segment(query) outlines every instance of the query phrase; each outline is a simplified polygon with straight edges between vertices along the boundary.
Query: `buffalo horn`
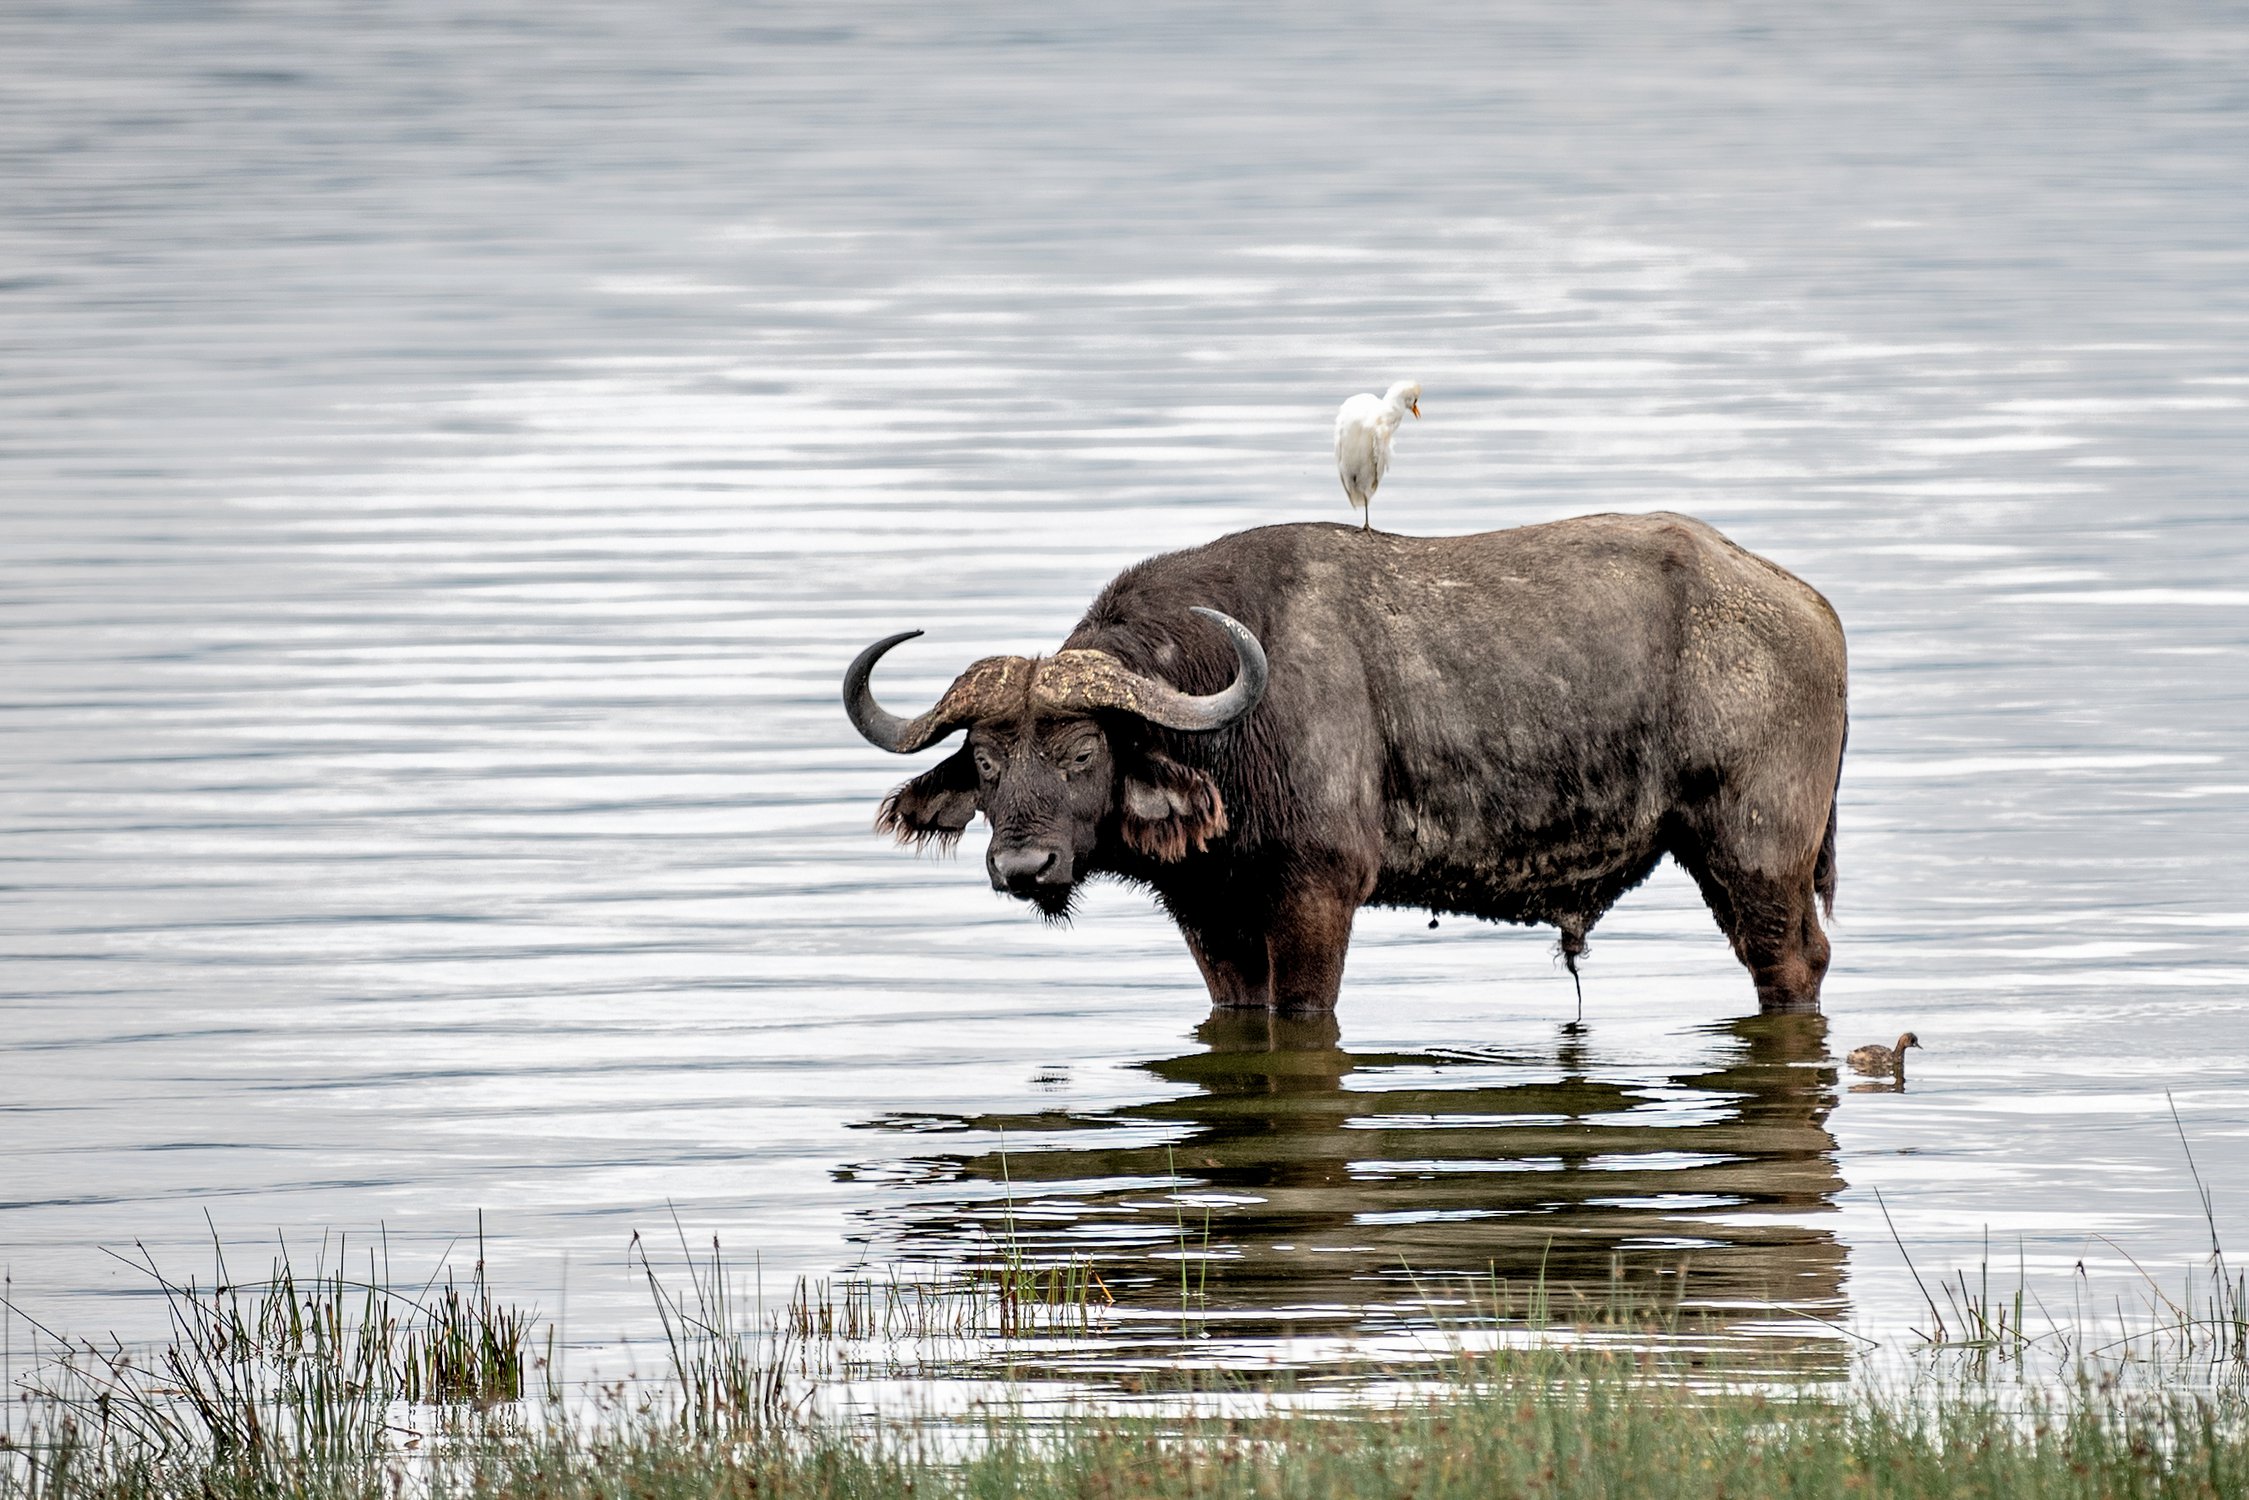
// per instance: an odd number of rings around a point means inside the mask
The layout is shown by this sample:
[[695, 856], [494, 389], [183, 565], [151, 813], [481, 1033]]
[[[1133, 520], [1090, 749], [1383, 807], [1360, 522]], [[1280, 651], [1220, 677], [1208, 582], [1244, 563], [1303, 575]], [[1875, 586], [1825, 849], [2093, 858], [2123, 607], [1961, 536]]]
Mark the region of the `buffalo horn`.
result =
[[1019, 702], [1031, 663], [1023, 657], [992, 657], [978, 661], [960, 675], [932, 709], [910, 720], [884, 710], [873, 696], [869, 680], [874, 666], [892, 648], [923, 633], [917, 629], [887, 637], [863, 649], [846, 670], [843, 687], [844, 705], [852, 723], [873, 746], [895, 753], [913, 753], [982, 718], [1003, 710], [1010, 701]]
[[1186, 694], [1166, 682], [1131, 671], [1106, 652], [1085, 649], [1067, 650], [1040, 664], [1033, 691], [1047, 705], [1064, 709], [1106, 709], [1130, 712], [1166, 728], [1183, 731], [1211, 731], [1233, 724], [1256, 707], [1269, 680], [1266, 656], [1255, 636], [1244, 626], [1219, 611], [1198, 606], [1193, 611], [1207, 617], [1228, 633], [1238, 664], [1233, 683], [1217, 693], [1199, 696]]

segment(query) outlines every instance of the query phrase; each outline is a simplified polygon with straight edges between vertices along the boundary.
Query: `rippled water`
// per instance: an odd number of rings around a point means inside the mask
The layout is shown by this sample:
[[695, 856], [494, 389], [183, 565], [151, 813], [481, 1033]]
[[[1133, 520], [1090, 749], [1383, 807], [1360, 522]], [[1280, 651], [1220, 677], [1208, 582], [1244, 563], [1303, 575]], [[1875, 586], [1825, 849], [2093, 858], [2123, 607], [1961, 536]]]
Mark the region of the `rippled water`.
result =
[[[1824, 20], [1750, 5], [1218, 17], [1187, 7], [897, 10], [690, 5], [293, 12], [18, 4], [0, 16], [0, 484], [0, 713], [0, 1255], [25, 1306], [74, 1331], [153, 1327], [145, 1283], [96, 1251], [137, 1242], [184, 1270], [212, 1225], [233, 1245], [387, 1226], [395, 1259], [427, 1264], [483, 1213], [502, 1282], [592, 1342], [647, 1322], [623, 1249], [633, 1229], [716, 1234], [765, 1276], [987, 1252], [997, 1237], [1094, 1256], [1129, 1304], [1163, 1307], [1187, 1255], [1237, 1358], [1415, 1325], [1420, 1279], [1455, 1271], [1676, 1288], [1741, 1334], [1835, 1363], [1847, 1347], [1806, 1315], [1894, 1342], [1921, 1308], [1874, 1191], [1926, 1272], [1992, 1259], [2066, 1300], [2079, 1262], [2104, 1296], [2135, 1284], [2125, 1251], [2172, 1279], [2208, 1246], [2167, 1094], [2237, 1247], [2249, 1239], [2249, 764], [2249, 195], [2249, 26], [2198, 7], [1845, 9]], [[1428, 392], [1376, 511], [1394, 530], [1469, 531], [1600, 509], [1684, 508], [1808, 577], [1839, 606], [1854, 649], [1839, 925], [1825, 1023], [1768, 1023], [1689, 885], [1668, 867], [1594, 934], [1583, 1029], [1547, 933], [1368, 913], [1335, 1025], [1211, 1019], [1176, 933], [1138, 895], [1109, 889], [1055, 930], [987, 891], [976, 858], [916, 861], [868, 832], [876, 801], [912, 768], [859, 742], [835, 702], [842, 663], [878, 634], [925, 627], [884, 669], [894, 707], [927, 700], [975, 656], [1052, 647], [1124, 563], [1253, 523], [1348, 517], [1327, 457], [1334, 403], [1408, 373]], [[1866, 1091], [1831, 1056], [1911, 1026], [1928, 1045], [1904, 1091]]]

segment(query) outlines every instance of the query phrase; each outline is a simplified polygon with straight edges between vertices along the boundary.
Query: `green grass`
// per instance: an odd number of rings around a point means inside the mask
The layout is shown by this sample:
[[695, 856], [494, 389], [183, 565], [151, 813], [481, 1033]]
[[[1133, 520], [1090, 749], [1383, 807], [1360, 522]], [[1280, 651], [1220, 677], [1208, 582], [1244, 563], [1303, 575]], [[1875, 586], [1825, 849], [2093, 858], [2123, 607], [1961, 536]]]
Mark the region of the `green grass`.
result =
[[[385, 1253], [369, 1247], [363, 1276], [349, 1273], [349, 1247], [324, 1245], [310, 1272], [299, 1272], [283, 1246], [264, 1278], [235, 1277], [214, 1235], [212, 1278], [175, 1280], [138, 1246], [138, 1258], [117, 1257], [147, 1276], [164, 1301], [171, 1337], [154, 1351], [64, 1337], [33, 1323], [51, 1341], [45, 1357], [19, 1383], [24, 1427], [39, 1440], [31, 1451], [101, 1455], [285, 1453], [308, 1461], [348, 1461], [387, 1444], [395, 1409], [422, 1404], [493, 1408], [524, 1399], [525, 1346], [537, 1314], [496, 1302], [486, 1275], [480, 1222], [477, 1258], [465, 1286], [452, 1272], [449, 1255], [417, 1290], [393, 1285]], [[17, 1448], [13, 1410], [0, 1440]]]
[[[2156, 1294], [2120, 1349], [2082, 1316], [2048, 1324], [2033, 1300], [1992, 1289], [1988, 1275], [1930, 1295], [1931, 1315], [1950, 1314], [1893, 1384], [1754, 1385], [1689, 1370], [1665, 1353], [1666, 1309], [1556, 1305], [1545, 1286], [1492, 1286], [1476, 1322], [1505, 1317], [1534, 1342], [1395, 1375], [1279, 1387], [1184, 1375], [1142, 1381], [1137, 1393], [1057, 1409], [1055, 1387], [1024, 1381], [971, 1415], [821, 1416], [823, 1393], [857, 1375], [990, 1377], [993, 1364], [928, 1351], [1102, 1336], [1107, 1289], [1090, 1265], [1033, 1265], [1010, 1235], [991, 1264], [940, 1277], [801, 1282], [770, 1312], [712, 1242], [706, 1256], [678, 1235], [679, 1264], [633, 1240], [668, 1355], [662, 1379], [572, 1390], [531, 1346], [535, 1315], [495, 1301], [479, 1256], [465, 1284], [441, 1266], [414, 1292], [395, 1290], [379, 1257], [348, 1277], [341, 1252], [301, 1276], [283, 1255], [264, 1279], [236, 1280], [216, 1254], [211, 1282], [173, 1281], [141, 1257], [171, 1314], [171, 1338], [154, 1351], [50, 1339], [0, 1432], [0, 1499], [399, 1500], [402, 1495], [686, 1500], [692, 1496], [1144, 1497], [1829, 1496], [2249, 1496], [2249, 1397], [2243, 1393], [2241, 1281], [2219, 1254], [2174, 1296]], [[1182, 1320], [1205, 1289], [1180, 1283]]]
[[2238, 1406], [2180, 1395], [2135, 1400], [2093, 1387], [2008, 1404], [1987, 1387], [1846, 1398], [1714, 1393], [1645, 1378], [1628, 1362], [1533, 1354], [1461, 1368], [1447, 1387], [1410, 1404], [1338, 1415], [1276, 1412], [1240, 1419], [1099, 1415], [1059, 1423], [996, 1411], [973, 1425], [794, 1423], [716, 1435], [643, 1410], [613, 1406], [591, 1423], [466, 1424], [419, 1452], [371, 1451], [354, 1459], [280, 1446], [223, 1453], [129, 1454], [64, 1435], [9, 1469], [0, 1493], [53, 1500], [75, 1495], [223, 1500], [284, 1495], [380, 1500], [411, 1490], [436, 1496], [575, 1497], [805, 1496], [810, 1497], [1356, 1497], [1627, 1496], [1631, 1497], [1902, 1496], [2236, 1497], [2249, 1492], [2249, 1431]]

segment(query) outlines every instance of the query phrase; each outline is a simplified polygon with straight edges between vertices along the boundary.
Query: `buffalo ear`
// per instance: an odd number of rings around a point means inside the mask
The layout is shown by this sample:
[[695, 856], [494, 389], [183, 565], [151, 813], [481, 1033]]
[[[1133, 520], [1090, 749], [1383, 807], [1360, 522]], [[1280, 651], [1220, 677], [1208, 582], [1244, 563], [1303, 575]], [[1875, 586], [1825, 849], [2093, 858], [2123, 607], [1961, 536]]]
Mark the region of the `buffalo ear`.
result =
[[973, 757], [965, 747], [930, 770], [896, 787], [883, 801], [875, 821], [876, 830], [890, 834], [901, 844], [949, 849], [957, 842], [978, 809], [979, 778]]
[[1141, 854], [1162, 862], [1173, 862], [1205, 849], [1209, 841], [1226, 833], [1229, 821], [1218, 787], [1209, 776], [1154, 751], [1145, 751], [1126, 774], [1121, 793], [1121, 834], [1127, 844]]

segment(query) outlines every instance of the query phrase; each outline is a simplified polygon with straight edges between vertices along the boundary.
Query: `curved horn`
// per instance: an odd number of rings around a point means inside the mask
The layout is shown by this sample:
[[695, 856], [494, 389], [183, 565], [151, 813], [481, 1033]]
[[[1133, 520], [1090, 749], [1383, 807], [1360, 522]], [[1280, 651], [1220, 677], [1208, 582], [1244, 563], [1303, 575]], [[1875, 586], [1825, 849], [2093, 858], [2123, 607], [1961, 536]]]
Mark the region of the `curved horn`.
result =
[[870, 686], [871, 672], [878, 661], [897, 645], [924, 634], [922, 630], [910, 630], [887, 637], [868, 646], [855, 657], [844, 674], [843, 697], [846, 711], [854, 727], [874, 746], [895, 753], [908, 753], [922, 746], [905, 742], [915, 723], [885, 711], [875, 699]]
[[1223, 728], [1245, 717], [1261, 699], [1268, 682], [1268, 663], [1259, 641], [1246, 627], [1217, 610], [1196, 606], [1192, 611], [1210, 618], [1226, 632], [1235, 650], [1237, 669], [1233, 682], [1220, 692], [1202, 696], [1188, 695], [1162, 680], [1133, 672], [1105, 651], [1090, 649], [1067, 650], [1040, 664], [1035, 690], [1040, 699], [1058, 708], [1122, 710], [1173, 730], [1205, 732]]
[[913, 753], [998, 710], [1013, 694], [1019, 701], [1029, 666], [1022, 657], [991, 657], [978, 661], [959, 675], [932, 709], [910, 720], [885, 711], [871, 694], [870, 677], [875, 664], [891, 649], [924, 633], [916, 629], [890, 636], [867, 647], [852, 662], [844, 675], [843, 698], [849, 720], [872, 745], [893, 753]]
[[1216, 730], [1245, 717], [1262, 700], [1269, 678], [1267, 658], [1256, 636], [1237, 621], [1217, 610], [1195, 605], [1192, 612], [1206, 616], [1226, 632], [1235, 650], [1238, 668], [1234, 682], [1216, 694], [1199, 697], [1175, 694], [1176, 702], [1166, 705], [1175, 717], [1150, 716], [1168, 728], [1187, 730]]

